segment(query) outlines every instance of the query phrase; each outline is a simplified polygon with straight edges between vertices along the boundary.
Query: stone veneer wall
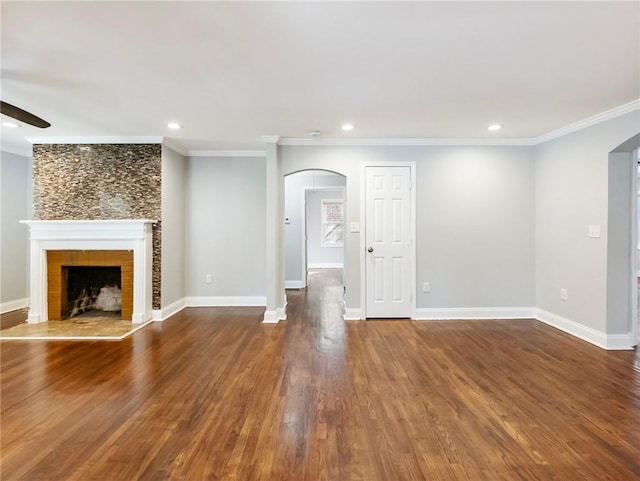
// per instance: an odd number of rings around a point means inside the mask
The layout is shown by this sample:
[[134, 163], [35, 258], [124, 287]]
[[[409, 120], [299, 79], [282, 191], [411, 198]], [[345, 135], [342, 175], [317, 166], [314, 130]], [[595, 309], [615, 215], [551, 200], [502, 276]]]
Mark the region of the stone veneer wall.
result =
[[153, 309], [160, 309], [161, 301], [161, 144], [93, 144], [89, 145], [67, 144], [39, 144], [33, 146], [33, 202], [34, 218], [41, 220], [97, 220], [120, 219], [158, 219], [153, 227]]

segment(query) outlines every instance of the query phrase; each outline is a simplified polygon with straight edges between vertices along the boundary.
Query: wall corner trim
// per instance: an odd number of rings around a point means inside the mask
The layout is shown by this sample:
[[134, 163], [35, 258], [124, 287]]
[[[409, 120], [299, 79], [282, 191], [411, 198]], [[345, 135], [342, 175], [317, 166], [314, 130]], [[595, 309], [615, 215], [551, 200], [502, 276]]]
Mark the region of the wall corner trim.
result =
[[363, 312], [361, 308], [349, 308], [345, 307], [345, 311], [343, 315], [343, 319], [346, 321], [347, 320], [362, 320], [364, 319], [363, 314]]
[[606, 350], [627, 350], [632, 349], [633, 345], [632, 334], [630, 333], [618, 335], [608, 335], [602, 332], [555, 314], [541, 309], [536, 309], [536, 319], [550, 326], [572, 335]]
[[186, 307], [186, 298], [182, 298], [158, 310], [152, 310], [152, 320], [157, 322], [158, 321], [163, 321], [176, 314], [182, 310]]
[[273, 324], [278, 323], [279, 319], [278, 320], [277, 310], [265, 310], [264, 314], [263, 323]]

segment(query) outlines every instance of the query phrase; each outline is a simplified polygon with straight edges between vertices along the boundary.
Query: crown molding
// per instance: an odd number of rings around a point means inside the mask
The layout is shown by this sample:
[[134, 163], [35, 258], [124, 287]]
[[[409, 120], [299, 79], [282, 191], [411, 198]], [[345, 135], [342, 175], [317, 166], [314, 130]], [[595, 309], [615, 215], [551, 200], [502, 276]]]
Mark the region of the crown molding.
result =
[[22, 146], [11, 145], [7, 145], [3, 144], [0, 148], [0, 151], [3, 152], [12, 154], [25, 157], [31, 158], [33, 154], [31, 147], [25, 148], [20, 147]]
[[162, 141], [162, 144], [167, 147], [173, 150], [183, 156], [187, 156], [189, 152], [185, 150], [179, 146], [171, 139], [164, 137]]
[[261, 137], [262, 141], [268, 144], [271, 143], [273, 143], [278, 144], [280, 139], [281, 139], [281, 136], [277, 135], [265, 135]]
[[539, 136], [533, 139], [535, 141], [534, 146], [562, 136], [596, 125], [603, 122], [632, 112], [640, 109], [640, 99], [637, 99], [628, 103], [590, 117]]
[[32, 144], [163, 144], [163, 137], [151, 136], [57, 136], [51, 137], [27, 137], [26, 140]]
[[529, 138], [437, 138], [433, 139], [427, 138], [399, 138], [395, 139], [391, 138], [369, 139], [365, 138], [361, 139], [317, 139], [295, 138], [282, 138], [278, 144], [282, 146], [528, 146], [535, 145], [535, 139]]
[[266, 157], [266, 151], [256, 150], [189, 150], [186, 154], [190, 157]]

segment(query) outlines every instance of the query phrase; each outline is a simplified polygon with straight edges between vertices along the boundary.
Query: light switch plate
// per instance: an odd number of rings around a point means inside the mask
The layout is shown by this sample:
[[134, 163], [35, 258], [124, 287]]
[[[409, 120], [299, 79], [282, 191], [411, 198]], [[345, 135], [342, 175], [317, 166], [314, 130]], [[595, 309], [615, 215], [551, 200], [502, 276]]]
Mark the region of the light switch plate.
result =
[[358, 222], [351, 222], [350, 225], [350, 232], [353, 233], [359, 233], [360, 231], [360, 223]]
[[601, 229], [600, 225], [590, 225], [589, 228], [589, 237], [592, 238], [600, 238], [601, 234]]

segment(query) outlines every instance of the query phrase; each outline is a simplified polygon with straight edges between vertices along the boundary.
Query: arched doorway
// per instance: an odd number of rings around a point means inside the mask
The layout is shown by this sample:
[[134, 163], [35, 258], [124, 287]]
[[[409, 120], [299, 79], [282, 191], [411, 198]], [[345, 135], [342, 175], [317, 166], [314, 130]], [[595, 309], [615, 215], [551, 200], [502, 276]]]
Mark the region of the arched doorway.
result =
[[283, 237], [285, 288], [303, 288], [307, 287], [309, 269], [344, 269], [344, 217], [346, 200], [345, 196], [346, 176], [331, 171], [315, 169], [293, 172], [284, 177], [284, 232]]
[[627, 349], [631, 346], [638, 345], [638, 253], [637, 210], [638, 188], [637, 184], [638, 168], [637, 152], [640, 145], [640, 133], [620, 145], [610, 152], [608, 161], [608, 217], [607, 250], [607, 315], [606, 330], [612, 349]]

